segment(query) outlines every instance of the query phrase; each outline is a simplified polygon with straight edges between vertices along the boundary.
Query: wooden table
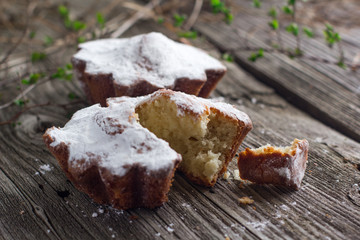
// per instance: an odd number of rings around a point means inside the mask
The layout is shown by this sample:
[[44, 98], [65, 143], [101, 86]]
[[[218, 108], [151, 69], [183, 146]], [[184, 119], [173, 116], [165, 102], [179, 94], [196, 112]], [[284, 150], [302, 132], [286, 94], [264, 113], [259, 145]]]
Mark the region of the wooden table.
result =
[[[9, 124], [0, 126], [0, 239], [182, 239], [295, 239], [360, 239], [360, 196], [359, 192], [360, 176], [360, 73], [342, 69], [333, 65], [302, 59], [292, 60], [280, 53], [271, 53], [254, 63], [246, 60], [251, 52], [243, 49], [249, 47], [269, 46], [269, 32], [263, 29], [268, 20], [264, 10], [253, 9], [248, 1], [233, 1], [233, 11], [237, 13], [232, 26], [216, 20], [210, 24], [206, 21], [210, 13], [203, 12], [193, 28], [202, 36], [190, 42], [220, 58], [222, 52], [232, 53], [236, 62], [224, 62], [229, 71], [210, 97], [220, 97], [248, 114], [252, 119], [254, 128], [246, 138], [239, 151], [247, 147], [257, 147], [264, 144], [287, 145], [295, 138], [306, 138], [310, 143], [308, 165], [301, 189], [295, 192], [281, 187], [242, 184], [231, 176], [226, 180], [221, 178], [212, 189], [197, 186], [178, 173], [169, 194], [169, 201], [161, 207], [154, 209], [136, 209], [123, 211], [95, 203], [86, 195], [75, 188], [67, 179], [54, 158], [45, 147], [41, 137], [47, 127], [64, 125], [73, 112], [87, 106], [77, 81], [68, 82], [57, 80], [45, 82], [29, 93], [30, 105], [45, 104], [23, 112], [13, 126]], [[1, 104], [20, 93], [16, 89], [18, 76], [29, 70], [43, 71], [65, 64], [77, 49], [73, 47], [48, 47], [49, 59], [32, 65], [28, 59], [32, 41], [36, 50], [36, 40], [28, 40], [1, 66]], [[337, 30], [343, 33], [343, 46], [348, 60], [360, 51], [360, 24], [343, 27], [337, 25]], [[98, 9], [107, 13], [109, 18], [116, 16], [120, 7], [108, 2], [89, 4], [90, 8], [83, 9], [80, 4], [72, 3], [75, 15], [90, 19]], [[303, 40], [302, 45], [305, 52], [311, 55], [335, 60], [336, 52], [327, 50], [319, 30], [315, 39]], [[150, 20], [136, 22], [123, 36], [131, 36], [142, 32], [159, 31], [177, 40], [176, 35], [165, 26]], [[56, 39], [64, 33], [63, 25], [48, 27], [54, 23], [42, 18], [38, 24], [44, 27], [37, 34], [50, 34], [50, 29], [61, 29], [51, 32]], [[0, 110], [0, 121], [5, 121], [26, 108], [14, 106]], [[344, 1], [338, 7], [340, 16], [347, 9], [360, 6], [356, 1]], [[237, 199], [244, 196], [254, 199], [254, 205], [240, 205]], [[283, 34], [283, 42], [291, 47], [295, 42], [289, 35]], [[107, 23], [110, 28], [121, 24], [124, 20], [120, 14], [116, 21]], [[242, 34], [256, 28], [249, 38], [247, 46]], [[66, 96], [71, 92], [79, 96], [80, 100], [69, 100]], [[330, 1], [325, 7], [332, 9], [339, 1]], [[229, 167], [230, 174], [236, 168], [235, 159]], [[3, 43], [2, 48], [10, 47]], [[7, 29], [0, 26], [2, 32]]]

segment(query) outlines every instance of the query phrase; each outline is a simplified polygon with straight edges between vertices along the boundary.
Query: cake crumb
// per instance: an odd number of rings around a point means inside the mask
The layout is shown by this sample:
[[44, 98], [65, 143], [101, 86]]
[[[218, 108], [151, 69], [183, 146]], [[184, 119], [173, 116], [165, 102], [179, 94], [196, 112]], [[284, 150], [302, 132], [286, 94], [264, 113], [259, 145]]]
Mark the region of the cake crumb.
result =
[[98, 211], [100, 214], [104, 213], [104, 209], [103, 208], [99, 208]]
[[223, 176], [223, 179], [227, 180], [230, 176], [230, 175], [229, 171], [226, 171]]
[[41, 172], [39, 173], [45, 174], [45, 172], [51, 171], [51, 168], [49, 164], [43, 164], [45, 165], [41, 165], [39, 171]]
[[241, 180], [240, 177], [239, 170], [237, 169], [236, 168], [233, 172], [233, 176], [235, 180]]
[[231, 240], [230, 237], [226, 236], [225, 240]]
[[175, 232], [174, 231], [174, 229], [169, 226], [168, 225], [167, 230], [169, 233]]
[[20, 215], [22, 215], [26, 212], [23, 210], [22, 210], [20, 211]]
[[242, 182], [239, 184], [239, 188], [244, 189], [245, 187], [243, 182]]
[[249, 198], [250, 197], [243, 197], [238, 199], [239, 203], [246, 205], [251, 204], [255, 203], [254, 202], [254, 200]]

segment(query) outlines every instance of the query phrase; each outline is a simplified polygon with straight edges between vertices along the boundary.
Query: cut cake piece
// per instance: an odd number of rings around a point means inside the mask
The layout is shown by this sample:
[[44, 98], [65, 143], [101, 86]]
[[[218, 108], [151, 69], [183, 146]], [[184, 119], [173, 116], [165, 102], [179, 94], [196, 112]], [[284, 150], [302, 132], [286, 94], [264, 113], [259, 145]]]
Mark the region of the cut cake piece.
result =
[[182, 155], [182, 162], [178, 169], [185, 174], [189, 179], [196, 183], [206, 186], [213, 186], [219, 176], [225, 172], [228, 164], [232, 159], [247, 133], [252, 129], [252, 125], [251, 121], [247, 115], [228, 104], [209, 100], [177, 92], [166, 90], [161, 90], [152, 95], [151, 99], [145, 101], [137, 106], [136, 111], [139, 117], [140, 124], [142, 125], [159, 137], [167, 141], [173, 149]]
[[268, 145], [260, 147], [261, 148], [251, 149], [247, 148], [239, 154], [238, 163], [241, 178], [247, 180], [260, 184], [270, 184], [286, 186], [298, 190], [300, 187], [305, 172], [308, 154], [308, 149], [309, 145], [307, 140], [294, 139], [291, 146], [285, 147], [276, 147]]

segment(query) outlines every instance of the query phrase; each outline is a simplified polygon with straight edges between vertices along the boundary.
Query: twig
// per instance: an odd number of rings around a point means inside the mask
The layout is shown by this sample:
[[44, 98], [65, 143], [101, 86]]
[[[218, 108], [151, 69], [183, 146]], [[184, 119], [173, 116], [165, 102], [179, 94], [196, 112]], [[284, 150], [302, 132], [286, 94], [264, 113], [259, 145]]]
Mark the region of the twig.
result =
[[[279, 45], [281, 51], [283, 51], [283, 47], [284, 49], [281, 35], [281, 28], [282, 26], [280, 21], [278, 21], [279, 26], [277, 30], [276, 29], [276, 34]], [[278, 7], [279, 12], [282, 10]], [[275, 16], [276, 20], [278, 20], [277, 15], [276, 18]]]
[[111, 38], [117, 38], [120, 36], [132, 26], [139, 20], [141, 19], [151, 11], [155, 6], [159, 5], [160, 1], [161, 0], [153, 0], [146, 5], [143, 10], [140, 10], [136, 12], [133, 16], [124, 23], [115, 31], [111, 34]]
[[0, 62], [0, 66], [4, 63], [6, 62], [9, 57], [18, 47], [23, 41], [25, 37], [27, 34], [29, 26], [30, 18], [32, 15], [37, 5], [37, 2], [29, 2], [27, 7], [26, 14], [26, 26], [24, 30], [23, 31], [22, 35], [16, 43], [8, 50], [3, 58]]
[[33, 84], [27, 88], [23, 91], [11, 101], [8, 102], [2, 105], [0, 105], [0, 110], [3, 109], [4, 109], [12, 105], [16, 101], [22, 98], [30, 92], [31, 90], [40, 85], [53, 79], [48, 79], [44, 80], [44, 81]]
[[202, 8], [203, 2], [203, 0], [196, 0], [193, 10], [187, 22], [186, 23], [183, 28], [187, 31], [190, 30], [197, 20], [199, 16], [200, 12]]
[[80, 100], [72, 102], [65, 104], [56, 104], [48, 102], [49, 103], [38, 104], [30, 106], [25, 108], [19, 112], [17, 113], [12, 117], [8, 120], [6, 121], [0, 122], [0, 126], [10, 124], [17, 120], [22, 114], [32, 109], [40, 107], [48, 106], [52, 106], [61, 107], [66, 109], [67, 106], [83, 102], [83, 100]]
[[[293, 10], [292, 19], [293, 23], [297, 24], [296, 21], [296, 12], [297, 8], [296, 7], [297, 3], [296, 1], [293, 5]], [[298, 51], [300, 51], [301, 45], [301, 41], [299, 31], [298, 34], [296, 36], [296, 47]], [[300, 30], [300, 25], [298, 27]]]

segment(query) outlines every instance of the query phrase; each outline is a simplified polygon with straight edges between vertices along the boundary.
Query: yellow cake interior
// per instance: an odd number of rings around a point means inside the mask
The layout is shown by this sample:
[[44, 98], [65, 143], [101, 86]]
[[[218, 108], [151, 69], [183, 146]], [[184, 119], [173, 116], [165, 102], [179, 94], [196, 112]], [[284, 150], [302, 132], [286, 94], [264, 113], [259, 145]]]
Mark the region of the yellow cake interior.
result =
[[167, 97], [163, 96], [148, 103], [144, 103], [136, 108], [140, 124], [148, 129], [157, 136], [167, 141], [173, 149], [182, 155], [183, 160], [180, 165], [179, 169], [187, 175], [209, 183], [215, 181], [225, 162], [226, 155], [230, 153], [232, 145], [238, 131], [238, 128], [235, 120], [231, 119], [216, 111], [210, 111], [201, 115], [195, 115], [189, 112], [179, 110], [177, 105]]

